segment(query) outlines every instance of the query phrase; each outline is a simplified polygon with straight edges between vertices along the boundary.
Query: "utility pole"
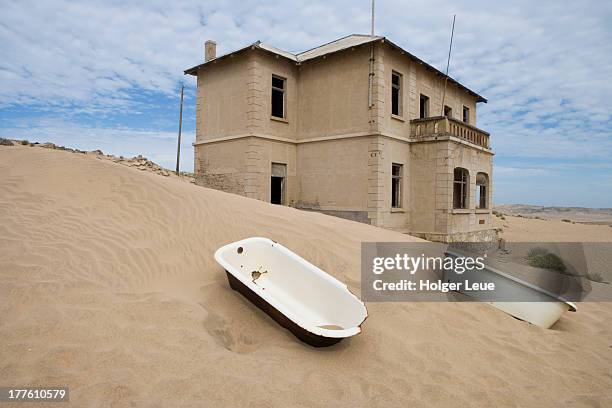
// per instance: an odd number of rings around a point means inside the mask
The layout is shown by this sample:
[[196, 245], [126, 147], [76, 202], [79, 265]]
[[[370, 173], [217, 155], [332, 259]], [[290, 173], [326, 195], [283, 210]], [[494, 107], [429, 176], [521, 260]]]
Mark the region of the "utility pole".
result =
[[453, 19], [449, 49], [447, 63], [445, 80], [444, 85], [443, 95], [442, 99], [441, 116], [444, 116], [444, 110], [445, 94], [447, 85], [449, 69], [450, 60], [452, 47], [454, 32], [455, 21], [456, 15], [455, 16], [454, 14]]
[[181, 146], [182, 124], [182, 117], [183, 107], [184, 89], [184, 85], [181, 81], [180, 105], [179, 123], [178, 138], [177, 154], [176, 169], [176, 175], [179, 175], [180, 163], [180, 152]]

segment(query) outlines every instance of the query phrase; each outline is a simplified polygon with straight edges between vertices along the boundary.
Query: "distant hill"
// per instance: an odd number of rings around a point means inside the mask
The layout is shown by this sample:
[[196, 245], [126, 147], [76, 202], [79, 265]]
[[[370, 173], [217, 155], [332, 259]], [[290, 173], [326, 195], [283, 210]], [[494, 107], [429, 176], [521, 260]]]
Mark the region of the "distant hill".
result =
[[555, 219], [568, 220], [579, 223], [598, 224], [608, 224], [612, 225], [612, 208], [594, 208], [572, 207], [541, 206], [518, 204], [495, 205], [494, 210], [505, 214], [514, 215], [520, 215], [526, 217], [549, 219]]

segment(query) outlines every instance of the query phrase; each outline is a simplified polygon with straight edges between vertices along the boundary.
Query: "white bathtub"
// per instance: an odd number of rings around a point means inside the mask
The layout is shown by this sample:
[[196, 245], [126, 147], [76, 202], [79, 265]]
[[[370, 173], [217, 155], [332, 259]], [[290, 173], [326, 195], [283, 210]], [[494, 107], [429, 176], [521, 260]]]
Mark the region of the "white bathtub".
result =
[[557, 322], [566, 311], [574, 312], [577, 310], [575, 304], [565, 301], [548, 301], [546, 302], [489, 302], [492, 306], [509, 314], [519, 319], [526, 321], [543, 328], [549, 328]]
[[219, 248], [215, 254], [216, 261], [226, 270], [230, 286], [239, 292], [303, 341], [314, 346], [329, 346], [361, 332], [361, 325], [367, 317], [367, 311], [364, 304], [348, 290], [347, 286], [278, 243], [266, 238], [254, 237], [232, 243]]
[[[501, 298], [507, 298], [520, 299], [525, 301], [487, 301], [488, 304], [517, 318], [543, 328], [549, 328], [562, 317], [567, 311], [574, 312], [578, 309], [575, 304], [558, 295], [536, 286], [517, 277], [504, 272], [489, 265], [485, 265], [485, 268], [481, 270], [473, 269], [462, 274], [458, 274], [451, 270], [444, 270], [444, 282], [461, 282], [468, 280], [473, 283], [495, 283], [495, 293]], [[485, 300], [490, 298], [490, 293], [474, 291], [466, 292], [460, 291], [465, 294], [476, 299]], [[465, 255], [447, 251], [445, 255], [457, 258]]]

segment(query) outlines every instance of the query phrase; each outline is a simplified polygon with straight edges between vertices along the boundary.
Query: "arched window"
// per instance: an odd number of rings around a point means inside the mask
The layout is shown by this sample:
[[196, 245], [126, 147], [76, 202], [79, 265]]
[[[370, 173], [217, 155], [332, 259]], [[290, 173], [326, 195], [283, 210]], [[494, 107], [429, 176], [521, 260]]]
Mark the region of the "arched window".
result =
[[469, 174], [468, 170], [459, 167], [454, 169], [453, 196], [453, 208], [464, 209], [468, 207]]
[[489, 179], [487, 174], [482, 172], [478, 172], [476, 178], [476, 208], [483, 209], [488, 208]]

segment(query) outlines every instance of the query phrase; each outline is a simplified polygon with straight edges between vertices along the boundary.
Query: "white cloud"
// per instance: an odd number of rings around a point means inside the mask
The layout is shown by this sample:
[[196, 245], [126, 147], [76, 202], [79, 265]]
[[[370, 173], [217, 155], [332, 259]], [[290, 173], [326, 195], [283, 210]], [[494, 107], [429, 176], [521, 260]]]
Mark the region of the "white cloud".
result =
[[[33, 108], [51, 117], [61, 117], [69, 134], [74, 126], [95, 130], [96, 137], [116, 141], [117, 124], [104, 124], [104, 117], [128, 111], [146, 116], [148, 100], [141, 98], [144, 92], [176, 98], [177, 82], [185, 79], [193, 96], [194, 79], [182, 75], [183, 70], [202, 61], [205, 39], [217, 39], [220, 53], [235, 49], [259, 39], [289, 51], [305, 50], [353, 32], [368, 33], [371, 1], [213, 1], [136, 1], [129, 4], [118, 1], [75, 2], [59, 0], [41, 2], [27, 1], [3, 2], [0, 27], [0, 120], [7, 109], [17, 110], [25, 116]], [[444, 68], [453, 13], [458, 15], [450, 74], [489, 99], [489, 104], [479, 106], [478, 126], [491, 132], [493, 146], [499, 157], [529, 158], [536, 166], [539, 159], [603, 160], [612, 156], [612, 119], [609, 100], [612, 96], [612, 25], [612, 3], [589, 0], [569, 2], [522, 0], [504, 4], [485, 1], [447, 2], [436, 0], [421, 2], [377, 1], [377, 31], [439, 68]], [[78, 113], [91, 115], [95, 124], [71, 125], [70, 118]], [[151, 126], [140, 130], [160, 134], [152, 117]], [[186, 122], [193, 122], [193, 108], [187, 112]], [[49, 127], [46, 133], [57, 132], [59, 128]], [[0, 127], [10, 131], [10, 126], [3, 122]], [[34, 127], [44, 133], [39, 121]]]

